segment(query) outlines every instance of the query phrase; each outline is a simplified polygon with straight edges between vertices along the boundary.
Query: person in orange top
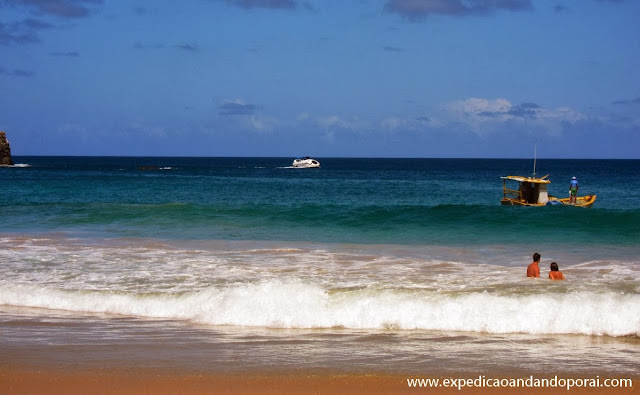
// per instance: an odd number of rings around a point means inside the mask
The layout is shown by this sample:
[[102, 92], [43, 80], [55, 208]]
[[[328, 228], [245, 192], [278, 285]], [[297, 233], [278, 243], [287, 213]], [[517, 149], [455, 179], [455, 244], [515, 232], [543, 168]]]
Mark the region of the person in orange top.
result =
[[540, 273], [539, 264], [541, 257], [542, 256], [538, 253], [534, 253], [533, 256], [533, 262], [527, 266], [527, 277], [540, 277]]
[[556, 262], [551, 262], [550, 267], [549, 278], [553, 280], [564, 280], [565, 278], [562, 272], [560, 271]]

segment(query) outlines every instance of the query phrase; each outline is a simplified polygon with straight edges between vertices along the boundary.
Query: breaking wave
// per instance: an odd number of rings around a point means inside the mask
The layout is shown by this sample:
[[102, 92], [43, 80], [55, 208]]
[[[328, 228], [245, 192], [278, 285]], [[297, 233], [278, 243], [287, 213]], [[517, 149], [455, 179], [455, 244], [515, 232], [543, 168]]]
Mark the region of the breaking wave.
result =
[[491, 333], [568, 334], [622, 336], [640, 336], [640, 294], [583, 291], [529, 295], [498, 295], [486, 292], [461, 293], [457, 294], [419, 290], [366, 288], [331, 290], [297, 280], [270, 280], [257, 283], [239, 284], [207, 288], [201, 291], [176, 294], [142, 294], [81, 290], [65, 290], [16, 284], [4, 284], [0, 290], [0, 305], [7, 305], [62, 310], [81, 313], [104, 313], [149, 318], [166, 318], [216, 326], [221, 325], [278, 328], [325, 328], [459, 331]]

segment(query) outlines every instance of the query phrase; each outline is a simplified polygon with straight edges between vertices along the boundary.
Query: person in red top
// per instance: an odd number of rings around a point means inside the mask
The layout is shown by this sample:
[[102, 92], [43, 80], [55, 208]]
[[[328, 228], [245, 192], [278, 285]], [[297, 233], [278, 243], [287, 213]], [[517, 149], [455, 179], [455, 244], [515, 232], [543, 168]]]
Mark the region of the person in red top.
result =
[[533, 261], [527, 268], [527, 277], [540, 277], [540, 273], [539, 264], [541, 257], [542, 256], [538, 253], [534, 253], [533, 256]]
[[562, 272], [560, 271], [556, 262], [551, 262], [550, 267], [549, 278], [553, 280], [564, 280], [565, 278]]

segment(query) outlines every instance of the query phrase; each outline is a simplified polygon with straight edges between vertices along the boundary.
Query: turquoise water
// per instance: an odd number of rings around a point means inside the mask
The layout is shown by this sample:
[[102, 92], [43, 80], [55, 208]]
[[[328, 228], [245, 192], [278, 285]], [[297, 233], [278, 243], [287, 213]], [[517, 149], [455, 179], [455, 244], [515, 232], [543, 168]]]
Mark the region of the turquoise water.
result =
[[[581, 184], [580, 194], [598, 194], [598, 200], [590, 210], [565, 207], [526, 208], [500, 206], [502, 182], [499, 177], [505, 175], [530, 175], [533, 167], [532, 160], [416, 159], [354, 159], [320, 158], [322, 169], [291, 169], [289, 158], [97, 158], [62, 157], [16, 157], [14, 161], [30, 167], [0, 169], [0, 216], [6, 229], [17, 232], [44, 232], [55, 231], [104, 237], [152, 237], [186, 239], [277, 240], [398, 244], [456, 244], [519, 243], [528, 240], [550, 243], [574, 244], [595, 242], [609, 244], [638, 244], [640, 236], [640, 160], [537, 160], [537, 175], [550, 174], [550, 194], [565, 198], [571, 176], [577, 176]], [[139, 170], [152, 165], [158, 170]]]

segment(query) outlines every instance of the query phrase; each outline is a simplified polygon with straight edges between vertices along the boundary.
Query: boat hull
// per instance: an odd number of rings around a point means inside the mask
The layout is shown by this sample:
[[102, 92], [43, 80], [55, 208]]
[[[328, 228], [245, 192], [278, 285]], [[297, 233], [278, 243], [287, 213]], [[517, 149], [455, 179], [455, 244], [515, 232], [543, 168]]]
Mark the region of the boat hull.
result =
[[310, 158], [297, 158], [292, 164], [292, 166], [296, 168], [320, 168], [320, 164], [317, 160]]
[[504, 198], [500, 201], [501, 205], [514, 206], [528, 206], [537, 207], [546, 206], [546, 204], [534, 203], [529, 203], [521, 201], [517, 199], [508, 198]]
[[588, 208], [594, 204], [596, 200], [597, 195], [586, 195], [588, 196], [578, 197], [577, 196], [575, 205], [571, 203], [569, 198], [560, 198], [550, 197], [548, 202], [544, 204], [540, 203], [530, 203], [524, 202], [518, 199], [512, 198], [503, 198], [501, 201], [501, 205], [519, 206], [527, 206], [538, 207], [550, 205], [557, 205], [557, 204], [569, 206]]
[[596, 200], [597, 195], [586, 195], [588, 196], [581, 197], [577, 197], [576, 199], [576, 203], [572, 204], [569, 198], [561, 198], [555, 199], [560, 202], [564, 205], [579, 207], [583, 207], [587, 208], [592, 206]]

